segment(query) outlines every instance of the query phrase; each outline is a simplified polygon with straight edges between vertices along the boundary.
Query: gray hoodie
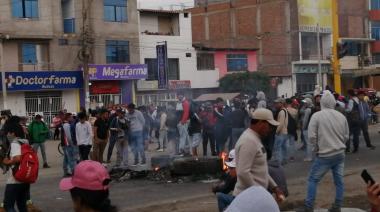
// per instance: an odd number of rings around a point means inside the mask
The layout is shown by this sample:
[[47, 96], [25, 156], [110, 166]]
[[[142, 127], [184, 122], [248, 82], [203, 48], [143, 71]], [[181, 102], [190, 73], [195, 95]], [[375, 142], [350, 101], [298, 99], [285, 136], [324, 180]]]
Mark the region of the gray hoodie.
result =
[[132, 132], [143, 131], [143, 128], [145, 124], [145, 120], [143, 115], [139, 110], [135, 110], [133, 114], [129, 113], [126, 114], [126, 118], [130, 121], [130, 131]]
[[346, 147], [345, 144], [349, 137], [349, 129], [346, 117], [339, 112], [335, 110], [336, 101], [333, 95], [329, 91], [325, 91], [321, 99], [321, 111], [314, 114], [311, 119], [309, 125], [308, 131], [309, 143], [313, 146], [315, 146], [314, 150], [316, 151], [319, 157], [328, 157], [336, 155], [344, 152]]

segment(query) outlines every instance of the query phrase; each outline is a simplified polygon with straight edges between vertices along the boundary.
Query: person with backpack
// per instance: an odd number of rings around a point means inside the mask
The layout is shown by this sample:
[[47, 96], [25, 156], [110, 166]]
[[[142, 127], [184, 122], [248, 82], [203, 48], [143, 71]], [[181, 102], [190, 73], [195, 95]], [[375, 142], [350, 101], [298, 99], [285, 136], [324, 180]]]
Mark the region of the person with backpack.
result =
[[287, 128], [288, 132], [288, 136], [289, 148], [288, 147], [289, 153], [289, 161], [292, 162], [295, 160], [296, 141], [298, 140], [297, 128], [298, 118], [298, 109], [297, 109], [299, 105], [298, 101], [296, 99], [292, 99], [288, 98], [290, 99], [286, 99], [287, 108], [285, 109], [287, 110], [289, 115], [288, 118], [288, 124]]
[[35, 118], [29, 126], [28, 129], [31, 140], [30, 143], [32, 144], [33, 148], [37, 153], [40, 148], [43, 160], [43, 168], [50, 168], [50, 167], [47, 162], [45, 143], [45, 142], [48, 137], [49, 133], [49, 130], [45, 123], [42, 120], [42, 116], [40, 115], [36, 115]]
[[288, 129], [288, 124], [289, 114], [285, 106], [285, 99], [281, 98], [279, 98], [274, 101], [275, 105], [275, 108], [277, 112], [277, 121], [279, 124], [276, 131], [274, 147], [273, 152], [273, 160], [275, 160], [282, 165], [286, 164], [287, 155]]
[[16, 204], [20, 212], [28, 212], [27, 203], [30, 198], [30, 184], [35, 182], [38, 177], [38, 167], [39, 167], [37, 154], [35, 152], [29, 144], [27, 139], [21, 139], [25, 136], [22, 127], [18, 121], [12, 121], [12, 123], [8, 123], [7, 129], [5, 131], [7, 138], [10, 143], [10, 147], [8, 156], [3, 160], [3, 164], [12, 167], [8, 172], [8, 176], [4, 196], [4, 209], [7, 211], [15, 211], [14, 205]]

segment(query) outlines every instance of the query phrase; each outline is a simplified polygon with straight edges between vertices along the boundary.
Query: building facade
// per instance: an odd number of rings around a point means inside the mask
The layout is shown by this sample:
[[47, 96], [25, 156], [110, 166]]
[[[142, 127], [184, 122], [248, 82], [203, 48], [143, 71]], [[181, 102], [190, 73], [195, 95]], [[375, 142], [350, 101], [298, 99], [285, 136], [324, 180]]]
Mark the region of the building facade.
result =
[[[78, 111], [80, 106], [84, 106], [83, 79], [78, 86], [66, 85], [64, 80], [57, 86], [47, 86], [33, 87], [33, 79], [40, 80], [53, 78], [58, 76], [67, 77], [74, 77], [73, 73], [80, 71], [83, 63], [83, 55], [89, 55], [89, 64], [116, 64], [123, 65], [140, 63], [138, 43], [138, 21], [136, 0], [121, 0], [115, 1], [107, 0], [97, 1], [61, 0], [57, 1], [43, 0], [13, 0], [0, 3], [0, 58], [0, 70], [8, 79], [6, 101], [2, 100], [1, 109], [11, 109], [14, 114], [20, 115], [33, 116], [35, 112], [43, 113], [48, 122], [59, 110]], [[127, 80], [117, 80], [119, 86], [115, 95], [102, 92], [90, 93], [91, 100], [105, 105], [115, 103], [126, 103], [133, 100], [133, 80]], [[105, 84], [101, 78], [89, 89], [93, 91], [95, 86]], [[21, 82], [22, 88], [12, 88], [12, 82]], [[19, 77], [14, 80], [9, 79], [9, 75]], [[17, 72], [22, 72], [30, 75], [22, 75]]]
[[[147, 79], [138, 81], [137, 88], [137, 102], [140, 106], [149, 104], [162, 105], [169, 101], [175, 101], [177, 92], [182, 91], [188, 93], [188, 96], [192, 97], [194, 93], [201, 92], [206, 92], [218, 87], [219, 72], [214, 69], [197, 71], [197, 56], [195, 50], [192, 45], [191, 13], [180, 10], [176, 11], [144, 9], [139, 9], [139, 32], [140, 63], [148, 65], [148, 75]], [[156, 46], [167, 44], [167, 70], [168, 84], [165, 89], [159, 89], [159, 75], [157, 57], [157, 51]]]

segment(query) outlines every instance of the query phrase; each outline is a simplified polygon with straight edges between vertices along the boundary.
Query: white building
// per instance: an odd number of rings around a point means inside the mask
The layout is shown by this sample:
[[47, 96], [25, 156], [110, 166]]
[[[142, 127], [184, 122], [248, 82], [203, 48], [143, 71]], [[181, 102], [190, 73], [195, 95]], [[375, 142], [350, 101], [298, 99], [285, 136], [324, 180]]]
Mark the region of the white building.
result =
[[[180, 90], [184, 89], [190, 96], [194, 93], [201, 92], [206, 92], [211, 88], [218, 88], [219, 72], [215, 70], [209, 71], [197, 71], [197, 63], [196, 52], [192, 45], [191, 13], [180, 11], [157, 10], [145, 9], [139, 9], [139, 28], [140, 32], [139, 39], [140, 59], [140, 63], [144, 63], [148, 65], [148, 71], [149, 75], [148, 79], [139, 81], [137, 85], [137, 104], [139, 105], [152, 103], [157, 104], [163, 104], [164, 100], [170, 100], [175, 99], [176, 93]], [[168, 63], [168, 69], [169, 89], [158, 89], [158, 71], [156, 45], [167, 41]]]

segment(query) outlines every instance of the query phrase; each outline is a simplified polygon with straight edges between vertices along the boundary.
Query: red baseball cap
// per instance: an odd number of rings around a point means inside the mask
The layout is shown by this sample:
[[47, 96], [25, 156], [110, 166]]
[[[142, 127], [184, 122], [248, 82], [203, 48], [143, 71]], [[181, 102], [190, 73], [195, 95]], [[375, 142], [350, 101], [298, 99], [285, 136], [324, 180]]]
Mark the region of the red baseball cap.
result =
[[87, 190], [106, 190], [109, 188], [108, 184], [110, 180], [110, 176], [109, 176], [108, 172], [103, 165], [95, 161], [87, 160], [81, 162], [75, 167], [74, 174], [72, 177], [62, 179], [59, 186], [61, 190], [66, 191], [70, 190], [74, 188], [79, 188]]

